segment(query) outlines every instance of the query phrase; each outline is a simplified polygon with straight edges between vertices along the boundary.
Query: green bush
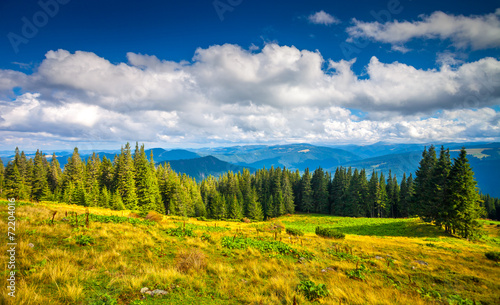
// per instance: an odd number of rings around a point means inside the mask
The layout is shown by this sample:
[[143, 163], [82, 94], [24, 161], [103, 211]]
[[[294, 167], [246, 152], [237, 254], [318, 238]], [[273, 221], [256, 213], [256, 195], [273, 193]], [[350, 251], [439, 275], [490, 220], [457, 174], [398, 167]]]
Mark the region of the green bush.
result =
[[339, 239], [343, 239], [345, 238], [345, 234], [333, 228], [322, 227], [318, 226], [315, 231], [316, 235], [323, 237]]
[[298, 229], [294, 228], [286, 228], [286, 233], [292, 236], [303, 236], [304, 234], [304, 232]]
[[488, 259], [498, 262], [500, 261], [500, 252], [494, 251], [490, 252], [486, 252], [485, 255]]
[[166, 230], [166, 233], [171, 236], [182, 237], [197, 237], [192, 228], [179, 226], [179, 227]]
[[96, 243], [95, 242], [94, 238], [92, 236], [84, 235], [78, 235], [74, 237], [76, 243], [80, 245], [84, 246], [92, 244]]
[[305, 297], [311, 301], [313, 301], [322, 297], [328, 296], [329, 292], [325, 284], [316, 284], [313, 282], [309, 280], [304, 280], [302, 281], [301, 281], [297, 288], [298, 291], [304, 294]]

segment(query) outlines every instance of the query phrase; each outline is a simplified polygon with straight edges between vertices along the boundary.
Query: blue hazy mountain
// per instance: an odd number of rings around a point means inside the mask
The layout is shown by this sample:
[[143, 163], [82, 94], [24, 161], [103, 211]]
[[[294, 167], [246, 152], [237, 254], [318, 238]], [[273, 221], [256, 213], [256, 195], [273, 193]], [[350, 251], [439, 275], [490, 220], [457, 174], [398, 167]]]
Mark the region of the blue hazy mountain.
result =
[[193, 159], [175, 160], [159, 162], [156, 164], [164, 164], [169, 163], [171, 168], [178, 173], [183, 173], [191, 177], [196, 179], [198, 182], [210, 175], [216, 177], [229, 171], [236, 173], [241, 172], [246, 168], [252, 173], [256, 170], [253, 168], [241, 166], [222, 161], [212, 156], [206, 156]]
[[362, 159], [358, 155], [342, 149], [336, 148], [317, 146], [306, 144], [291, 144], [289, 145], [281, 145], [267, 146], [261, 145], [243, 146], [203, 149], [198, 150], [198, 153], [204, 155], [211, 155], [223, 161], [235, 164], [254, 168], [285, 167], [293, 170], [298, 168], [301, 172], [307, 168], [314, 169], [320, 166], [326, 168], [338, 166], [346, 162]]

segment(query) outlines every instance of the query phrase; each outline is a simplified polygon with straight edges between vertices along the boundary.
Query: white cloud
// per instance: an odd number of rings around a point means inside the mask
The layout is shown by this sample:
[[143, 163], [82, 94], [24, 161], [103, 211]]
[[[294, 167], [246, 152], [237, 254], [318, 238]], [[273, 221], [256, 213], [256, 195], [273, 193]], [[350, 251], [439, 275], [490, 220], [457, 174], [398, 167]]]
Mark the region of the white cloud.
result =
[[311, 23], [325, 25], [338, 24], [342, 22], [330, 14], [329, 14], [322, 10], [320, 11], [315, 13], [308, 16], [308, 19]]
[[350, 36], [350, 39], [359, 37], [368, 38], [381, 42], [393, 44], [395, 50], [403, 50], [408, 51], [405, 48], [401, 49], [403, 44], [415, 38], [435, 39], [439, 39], [443, 40], [450, 39], [457, 48], [487, 49], [500, 47], [500, 8], [495, 11], [497, 12], [478, 16], [449, 15], [443, 12], [438, 11], [433, 13], [429, 16], [421, 15], [420, 17], [421, 21], [396, 21], [388, 22], [383, 24], [378, 22], [365, 22], [353, 19], [354, 26], [347, 28], [347, 32]]
[[[113, 142], [133, 141], [201, 144], [211, 142], [347, 142], [351, 143], [372, 142], [380, 140], [411, 141], [457, 139], [499, 139], [499, 115], [489, 106], [500, 105], [500, 62], [492, 57], [468, 63], [455, 62], [450, 66], [445, 60], [439, 69], [420, 69], [401, 63], [382, 63], [374, 56], [365, 68], [368, 77], [360, 78], [350, 69], [355, 60], [327, 61], [328, 69], [320, 53], [269, 43], [259, 51], [246, 50], [236, 45], [226, 44], [196, 50], [192, 62], [176, 62], [161, 60], [155, 56], [127, 53], [128, 63], [113, 63], [92, 53], [84, 52], [69, 53], [63, 50], [49, 52], [37, 71], [30, 75], [8, 70], [0, 70], [0, 145], [11, 145], [14, 138], [52, 141]], [[12, 89], [19, 85], [25, 93], [12, 99]], [[361, 119], [348, 109], [359, 109], [365, 114]]]

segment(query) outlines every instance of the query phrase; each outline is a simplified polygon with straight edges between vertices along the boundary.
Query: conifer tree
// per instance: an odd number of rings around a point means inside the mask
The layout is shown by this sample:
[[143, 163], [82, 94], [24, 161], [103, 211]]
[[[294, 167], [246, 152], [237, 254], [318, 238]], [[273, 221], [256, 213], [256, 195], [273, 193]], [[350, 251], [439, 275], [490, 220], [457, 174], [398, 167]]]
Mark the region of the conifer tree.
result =
[[295, 210], [294, 197], [292, 187], [292, 185], [289, 180], [289, 172], [287, 171], [283, 171], [282, 184], [283, 201], [285, 212], [289, 214], [293, 214]]
[[328, 182], [325, 175], [324, 170], [320, 167], [313, 172], [313, 175], [311, 181], [312, 190], [313, 196], [312, 194], [314, 206], [313, 211], [320, 213], [328, 214], [329, 210], [328, 199], [329, 199], [328, 188]]
[[302, 211], [308, 213], [314, 210], [313, 194], [312, 190], [311, 181], [311, 176], [308, 168], [306, 168], [304, 174], [302, 175], [301, 188], [301, 198], [302, 202], [301, 203]]
[[116, 167], [115, 176], [116, 185], [119, 193], [122, 198], [123, 203], [126, 209], [133, 210], [137, 210], [137, 199], [135, 183], [135, 170], [129, 143], [127, 143], [125, 147], [121, 149], [121, 153], [118, 157], [115, 166]]
[[456, 232], [461, 236], [467, 238], [477, 236], [480, 225], [477, 219], [483, 215], [484, 211], [480, 205], [481, 201], [476, 184], [473, 172], [466, 157], [467, 153], [464, 147], [462, 148], [457, 158], [455, 158], [449, 174], [449, 179], [447, 191], [447, 197], [449, 201], [448, 206], [452, 212], [450, 216], [450, 227], [447, 227], [448, 231]]
[[449, 226], [450, 216], [453, 212], [453, 208], [448, 201], [447, 191], [449, 174], [451, 170], [451, 162], [449, 149], [445, 150], [443, 145], [441, 148], [440, 155], [433, 170], [430, 185], [430, 191], [432, 194], [430, 204], [430, 206], [426, 206], [427, 214], [429, 218], [433, 220], [438, 226], [445, 225], [445, 227]]
[[5, 171], [4, 165], [0, 157], [0, 197], [3, 197], [4, 179]]
[[61, 192], [62, 184], [62, 172], [60, 164], [56, 157], [55, 153], [53, 153], [47, 178], [49, 187], [51, 192], [54, 194], [54, 199], [58, 199], [59, 197], [59, 193]]
[[248, 206], [248, 210], [247, 214], [248, 218], [259, 221], [263, 220], [263, 213], [262, 208], [260, 204], [257, 200], [258, 196], [255, 189], [252, 189], [250, 197], [250, 201]]
[[46, 169], [43, 163], [43, 159], [46, 157], [38, 150], [36, 151], [34, 162], [33, 174], [32, 178], [31, 199], [37, 201], [49, 199], [50, 192], [47, 180], [47, 174]]
[[139, 148], [137, 143], [134, 155], [135, 182], [138, 208], [144, 216], [150, 211], [155, 211], [159, 210], [160, 202], [158, 202], [159, 196], [159, 192], [156, 181], [156, 178], [149, 162], [146, 156], [144, 148], [144, 144]]
[[428, 152], [425, 148], [422, 154], [422, 158], [419, 164], [419, 167], [416, 172], [416, 177], [414, 183], [414, 188], [413, 205], [418, 215], [425, 221], [432, 221], [432, 210], [431, 206], [432, 202], [431, 179], [432, 179], [433, 170], [437, 161], [436, 154], [434, 146], [430, 145]]
[[7, 198], [15, 198], [16, 200], [20, 200], [27, 199], [27, 192], [24, 184], [24, 180], [18, 169], [17, 164], [13, 161], [9, 161], [5, 169], [4, 193]]

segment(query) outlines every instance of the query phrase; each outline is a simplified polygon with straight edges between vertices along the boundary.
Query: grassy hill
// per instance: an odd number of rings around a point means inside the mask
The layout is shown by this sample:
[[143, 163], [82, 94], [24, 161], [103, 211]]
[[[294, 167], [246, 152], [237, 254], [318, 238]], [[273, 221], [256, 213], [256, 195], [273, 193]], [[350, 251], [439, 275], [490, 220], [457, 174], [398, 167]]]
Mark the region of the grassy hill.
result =
[[[89, 208], [89, 222], [87, 227], [84, 207], [43, 202], [38, 204], [22, 203], [16, 208], [16, 270], [16, 299], [7, 297], [5, 291], [1, 295], [0, 304], [275, 304], [315, 304], [474, 304], [498, 304], [500, 292], [500, 264], [486, 258], [485, 252], [500, 251], [499, 222], [484, 222], [484, 228], [490, 236], [481, 241], [471, 242], [446, 235], [432, 226], [415, 219], [382, 219], [348, 218], [314, 215], [292, 215], [266, 222], [253, 223], [218, 221], [206, 221], [168, 216], [150, 216], [149, 220], [138, 218], [129, 212]], [[336, 228], [346, 234], [345, 239], [326, 239], [315, 235], [314, 230], [318, 225]], [[270, 230], [277, 227], [302, 230], [306, 235], [298, 237], [289, 236], [283, 231], [275, 236]], [[3, 228], [7, 227], [7, 201], [1, 201], [0, 222]], [[140, 292], [145, 287], [164, 290], [168, 294], [152, 297]], [[314, 300], [314, 289], [305, 289], [313, 284], [322, 291], [329, 290], [328, 294]]]

